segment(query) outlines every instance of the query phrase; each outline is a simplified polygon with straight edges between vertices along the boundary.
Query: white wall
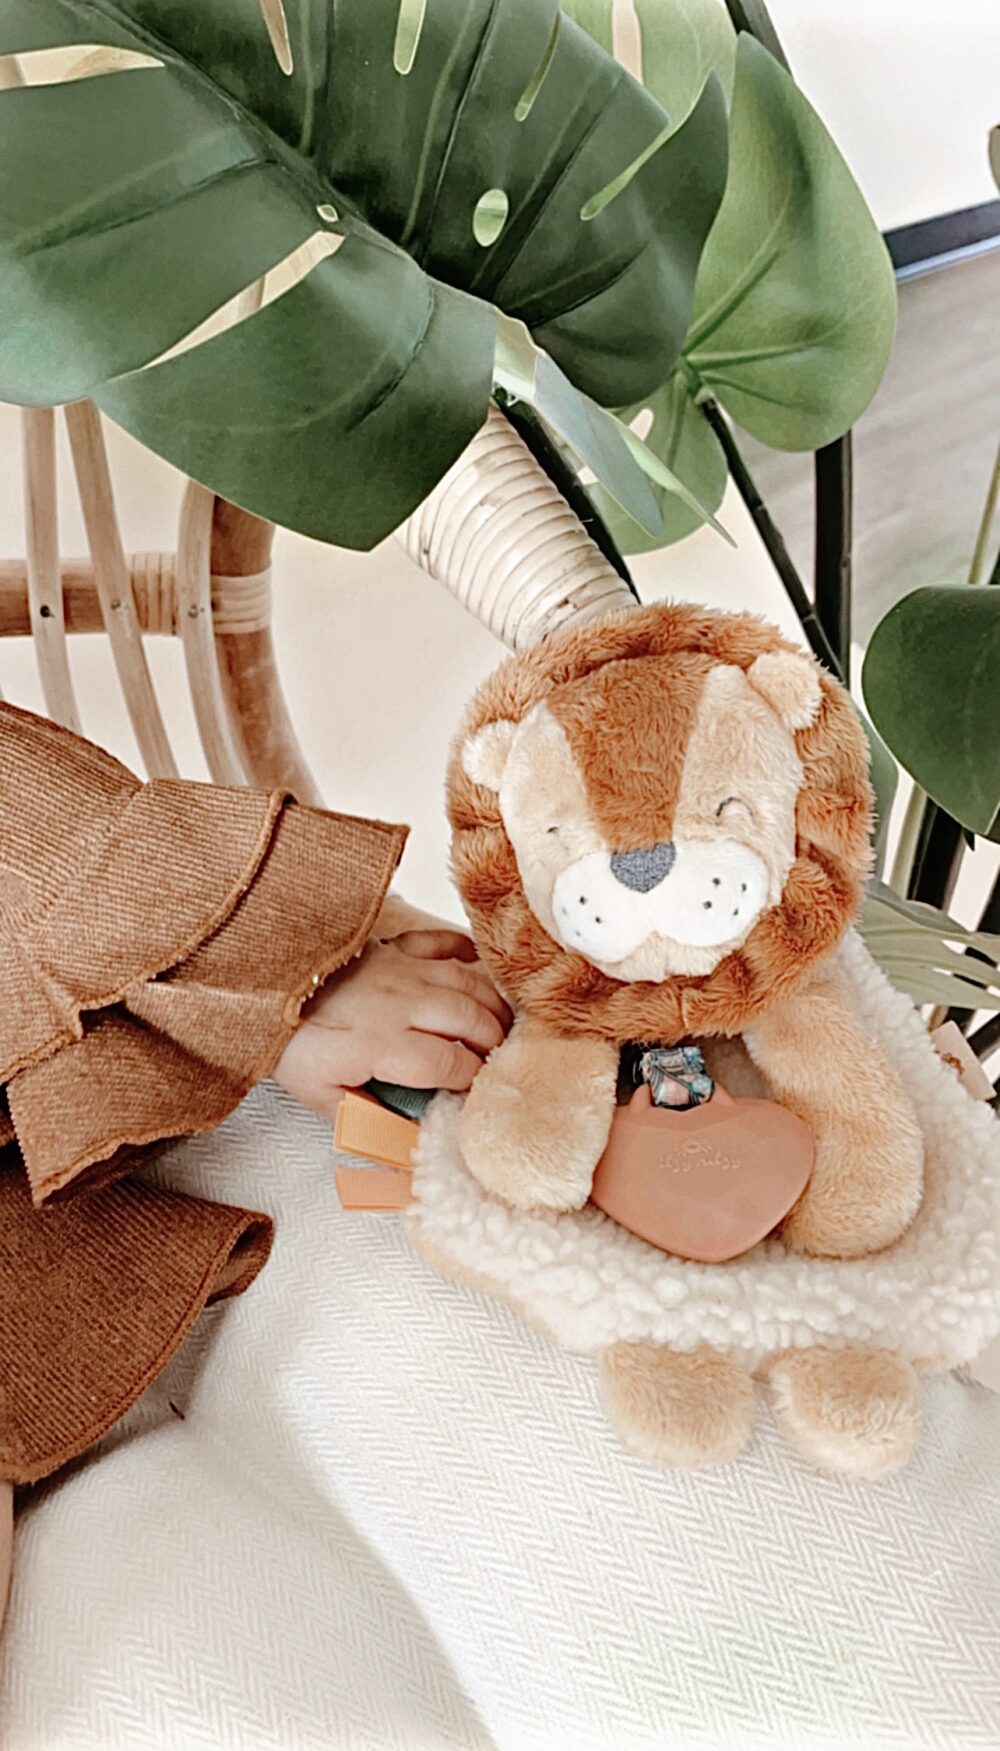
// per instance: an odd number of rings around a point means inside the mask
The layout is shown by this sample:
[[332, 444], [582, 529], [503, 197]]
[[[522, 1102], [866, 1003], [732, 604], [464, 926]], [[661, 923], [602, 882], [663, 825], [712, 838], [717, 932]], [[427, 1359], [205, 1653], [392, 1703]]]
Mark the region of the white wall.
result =
[[997, 198], [987, 161], [987, 133], [1000, 119], [1000, 0], [812, 0], [767, 0], [769, 8], [799, 83], [824, 119], [852, 167], [883, 230]]

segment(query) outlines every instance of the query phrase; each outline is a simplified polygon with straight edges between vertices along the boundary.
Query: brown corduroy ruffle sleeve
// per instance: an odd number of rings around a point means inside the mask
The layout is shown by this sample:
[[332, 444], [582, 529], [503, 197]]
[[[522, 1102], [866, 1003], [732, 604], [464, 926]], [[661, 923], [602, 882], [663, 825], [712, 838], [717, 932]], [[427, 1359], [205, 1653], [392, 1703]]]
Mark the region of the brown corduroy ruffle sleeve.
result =
[[404, 829], [304, 808], [285, 796], [172, 781], [142, 784], [118, 762], [62, 728], [0, 704], [0, 1417], [0, 1475], [27, 1482], [57, 1468], [109, 1428], [164, 1365], [206, 1301], [245, 1288], [264, 1262], [271, 1241], [268, 1218], [122, 1179], [153, 1145], [216, 1125], [277, 1061], [314, 986], [360, 951], [374, 924], [405, 839]]

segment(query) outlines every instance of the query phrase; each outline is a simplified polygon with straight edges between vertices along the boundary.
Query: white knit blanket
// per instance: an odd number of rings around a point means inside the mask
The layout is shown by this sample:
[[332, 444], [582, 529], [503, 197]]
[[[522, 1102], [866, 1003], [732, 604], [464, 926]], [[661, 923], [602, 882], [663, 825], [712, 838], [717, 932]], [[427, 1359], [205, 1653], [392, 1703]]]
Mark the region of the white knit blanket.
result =
[[440, 1096], [423, 1122], [414, 1177], [419, 1232], [435, 1252], [492, 1289], [569, 1348], [591, 1353], [616, 1340], [645, 1339], [684, 1350], [707, 1343], [756, 1365], [765, 1354], [808, 1345], [872, 1344], [898, 1349], [926, 1368], [946, 1368], [974, 1359], [1000, 1330], [1000, 1126], [990, 1108], [973, 1100], [935, 1051], [912, 1003], [892, 987], [855, 934], [842, 949], [864, 1023], [898, 1069], [914, 1101], [926, 1144], [926, 1186], [921, 1211], [902, 1241], [878, 1257], [853, 1261], [807, 1260], [790, 1253], [774, 1238], [725, 1265], [703, 1265], [667, 1256], [589, 1207], [577, 1215], [518, 1214], [489, 1196], [464, 1168], [457, 1142], [458, 1100]]
[[[627, 1456], [598, 1409], [594, 1366], [539, 1336], [503, 1305], [434, 1275], [415, 1255], [396, 1216], [344, 1214], [334, 1193], [330, 1128], [264, 1085], [219, 1131], [177, 1147], [158, 1169], [168, 1183], [274, 1212], [278, 1225], [273, 1260], [244, 1297], [207, 1315], [173, 1364], [100, 1449], [21, 1503], [10, 1619], [0, 1647], [0, 1743], [5, 1751], [716, 1751], [1000, 1751], [1000, 1396], [949, 1376], [927, 1383], [927, 1424], [913, 1460], [900, 1475], [873, 1486], [813, 1472], [777, 1437], [762, 1403], [753, 1443], [737, 1464], [704, 1473], [657, 1472]], [[966, 1268], [987, 1268], [965, 1211], [974, 1161], [996, 1173], [987, 1115], [956, 1096], [897, 1001], [901, 1043], [944, 1100], [940, 1138], [956, 1177]], [[953, 1346], [965, 1353], [990, 1326], [972, 1292]], [[560, 1283], [549, 1237], [549, 1299], [558, 1312]]]

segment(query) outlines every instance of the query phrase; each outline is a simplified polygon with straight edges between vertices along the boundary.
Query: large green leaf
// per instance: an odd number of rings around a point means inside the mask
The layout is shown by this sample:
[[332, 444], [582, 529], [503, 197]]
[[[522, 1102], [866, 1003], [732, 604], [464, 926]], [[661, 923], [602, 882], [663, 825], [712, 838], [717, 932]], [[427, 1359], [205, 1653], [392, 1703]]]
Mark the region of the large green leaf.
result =
[[725, 197], [700, 263], [691, 328], [684, 349], [695, 389], [706, 385], [741, 425], [761, 440], [782, 449], [812, 449], [828, 443], [847, 430], [872, 397], [882, 377], [893, 341], [896, 304], [894, 277], [888, 253], [858, 187], [823, 124], [786, 71], [752, 37], [740, 35], [732, 106], [730, 170]]
[[[627, 410], [626, 419], [645, 405], [656, 415], [646, 441], [708, 507], [718, 507], [726, 478], [726, 460], [696, 401], [710, 392], [753, 435], [781, 449], [817, 449], [848, 429], [873, 396], [887, 363], [895, 326], [895, 285], [889, 256], [863, 198], [827, 130], [784, 68], [751, 36], [733, 38], [724, 9], [716, 0], [635, 0], [643, 41], [643, 75], [656, 95], [682, 112], [709, 62], [732, 91], [729, 173], [725, 197], [699, 265], [693, 316], [682, 361], [667, 384]], [[664, 533], [654, 541], [595, 489], [593, 493], [624, 551], [633, 552], [686, 537], [696, 522], [677, 500], [664, 504]]]
[[907, 595], [887, 613], [870, 640], [863, 667], [863, 691], [874, 722], [898, 760], [933, 800], [971, 831], [1000, 839], [1000, 590], [962, 586], [926, 586]]
[[[107, 44], [149, 54], [160, 66], [0, 94], [0, 398], [48, 403], [89, 394], [133, 432], [190, 474], [265, 515], [328, 539], [369, 546], [419, 502], [482, 421], [492, 382], [496, 307], [526, 322], [576, 390], [619, 405], [656, 389], [676, 361], [688, 322], [698, 261], [726, 182], [727, 138], [722, 90], [711, 81], [682, 126], [671, 132], [664, 109], [548, 0], [435, 0], [424, 9], [400, 0], [285, 0], [293, 74], [281, 72], [255, 0], [0, 0], [0, 53], [24, 53], [66, 44]], [[225, 333], [156, 363], [210, 314], [305, 241], [322, 223], [344, 242], [289, 292]]]

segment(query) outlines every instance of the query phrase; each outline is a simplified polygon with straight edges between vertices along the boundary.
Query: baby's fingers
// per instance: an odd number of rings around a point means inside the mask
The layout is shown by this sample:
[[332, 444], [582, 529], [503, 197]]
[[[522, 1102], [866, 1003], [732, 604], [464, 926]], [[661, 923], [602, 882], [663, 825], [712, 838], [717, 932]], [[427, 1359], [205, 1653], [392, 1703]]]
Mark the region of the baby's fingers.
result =
[[457, 1041], [411, 1031], [397, 1040], [380, 1055], [376, 1073], [381, 1080], [412, 1088], [445, 1089], [455, 1092], [466, 1092], [482, 1065], [482, 1058]]
[[464, 962], [477, 960], [477, 951], [470, 937], [460, 930], [451, 928], [429, 929], [431, 928], [409, 930], [392, 939], [396, 947], [415, 958], [433, 961], [442, 961], [454, 959]]
[[476, 998], [454, 989], [427, 987], [409, 1005], [408, 1023], [412, 1029], [460, 1041], [483, 1055], [500, 1045], [504, 1038], [505, 1030], [498, 1017]]
[[512, 1014], [508, 1006], [480, 964], [471, 965], [452, 959], [431, 962], [422, 970], [423, 976], [428, 983], [447, 987], [472, 998], [490, 1010], [505, 1030], [511, 1026]]

